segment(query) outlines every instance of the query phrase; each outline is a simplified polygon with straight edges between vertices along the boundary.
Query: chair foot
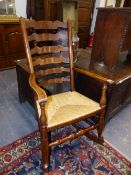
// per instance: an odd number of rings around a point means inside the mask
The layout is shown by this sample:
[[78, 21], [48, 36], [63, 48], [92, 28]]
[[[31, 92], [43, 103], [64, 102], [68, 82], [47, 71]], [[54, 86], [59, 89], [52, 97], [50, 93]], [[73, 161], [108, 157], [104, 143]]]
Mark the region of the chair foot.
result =
[[104, 142], [104, 137], [102, 136], [100, 137], [98, 137], [98, 142], [99, 144], [103, 144]]
[[49, 171], [49, 166], [47, 165], [43, 165], [44, 167], [43, 166], [44, 175], [48, 175], [49, 173], [48, 169]]
[[24, 103], [26, 101], [24, 97], [23, 96], [19, 94], [19, 101], [20, 103]]
[[48, 172], [49, 168], [49, 161], [50, 153], [49, 155], [50, 151], [49, 145], [48, 138], [49, 140], [48, 135], [47, 128], [41, 127], [40, 120], [39, 123], [40, 131], [41, 141], [41, 145], [42, 155], [42, 159], [43, 169], [44, 175], [48, 175], [49, 171]]

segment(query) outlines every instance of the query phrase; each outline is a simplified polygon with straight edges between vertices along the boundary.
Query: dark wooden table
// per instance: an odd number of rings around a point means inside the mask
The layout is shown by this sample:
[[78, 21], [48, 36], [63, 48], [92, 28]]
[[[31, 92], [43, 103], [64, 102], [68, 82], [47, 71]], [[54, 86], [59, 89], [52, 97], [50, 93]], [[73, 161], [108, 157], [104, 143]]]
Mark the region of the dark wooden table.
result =
[[[108, 86], [107, 93], [107, 101], [106, 114], [105, 116], [106, 122], [110, 120], [114, 115], [117, 112], [131, 101], [131, 59], [124, 62], [124, 64], [120, 65], [118, 69], [113, 72], [108, 72], [106, 68], [99, 65], [91, 66], [90, 64], [91, 50], [89, 49], [86, 50], [80, 49], [79, 54], [79, 58], [75, 64], [75, 67], [80, 68], [81, 71], [88, 72], [97, 76], [103, 81], [107, 82]], [[28, 82], [29, 78], [29, 72], [26, 59], [22, 59], [24, 60], [18, 60], [16, 63], [16, 68], [18, 83], [18, 89], [20, 102], [24, 102], [26, 100], [32, 105], [34, 106], [34, 96], [31, 88], [30, 87]], [[75, 76], [75, 86], [77, 91], [89, 97], [95, 99], [93, 100], [98, 101], [100, 100], [101, 90], [101, 83], [98, 81], [94, 80], [94, 79], [80, 73], [76, 73]]]
[[[107, 93], [107, 102], [106, 113], [105, 115], [106, 121], [109, 121], [114, 115], [115, 114], [126, 105], [131, 102], [131, 57], [127, 59], [125, 57], [127, 53], [128, 52], [121, 54], [121, 60], [125, 60], [121, 63], [120, 63], [116, 70], [113, 72], [108, 71], [107, 68], [102, 65], [90, 65], [91, 52], [92, 51], [87, 49], [86, 51], [82, 49], [81, 48], [78, 59], [79, 58], [75, 64], [75, 67], [80, 68], [80, 70], [86, 73], [87, 72], [94, 74], [99, 77], [102, 81], [106, 81], [108, 86]], [[100, 99], [101, 89], [101, 83], [87, 76], [80, 73], [77, 73], [75, 77], [75, 84], [76, 90], [85, 95], [97, 101], [101, 100]]]
[[16, 63], [16, 71], [17, 75], [18, 89], [19, 99], [20, 103], [27, 101], [34, 107], [34, 95], [32, 89], [30, 88], [29, 81], [29, 70], [28, 66], [27, 61], [26, 59], [21, 59], [23, 60], [17, 60]]

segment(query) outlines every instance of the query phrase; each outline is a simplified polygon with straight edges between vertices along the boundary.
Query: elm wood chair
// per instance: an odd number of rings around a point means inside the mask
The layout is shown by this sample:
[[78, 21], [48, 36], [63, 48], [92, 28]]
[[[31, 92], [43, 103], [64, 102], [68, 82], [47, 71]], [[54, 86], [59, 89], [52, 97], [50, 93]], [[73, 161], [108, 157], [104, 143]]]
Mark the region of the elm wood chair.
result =
[[[102, 132], [104, 128], [104, 117], [106, 102], [106, 83], [102, 82], [103, 83], [102, 92], [100, 103], [98, 103], [90, 99], [75, 91], [74, 86], [74, 75], [73, 58], [72, 43], [71, 22], [64, 23], [59, 21], [41, 21], [29, 20], [22, 18], [20, 19], [25, 48], [29, 66], [30, 74], [29, 83], [34, 92], [35, 96], [36, 108], [38, 116], [38, 122], [40, 133], [42, 149], [43, 166], [44, 172], [48, 174], [49, 162], [49, 148], [52, 146], [58, 145], [69, 140], [71, 140], [81, 136], [97, 128], [98, 133], [97, 137], [98, 141], [102, 141]], [[89, 118], [94, 115], [98, 115], [99, 119], [97, 123], [92, 125], [87, 128], [82, 128], [74, 132], [69, 135], [52, 142], [50, 142], [50, 132], [56, 129], [70, 125], [76, 124], [78, 122]], [[46, 86], [54, 86], [54, 84], [63, 84], [66, 86], [65, 82], [69, 85], [70, 89], [68, 91], [60, 92], [48, 96], [46, 92]], [[100, 79], [97, 76], [93, 78]], [[77, 69], [74, 70], [77, 71]]]

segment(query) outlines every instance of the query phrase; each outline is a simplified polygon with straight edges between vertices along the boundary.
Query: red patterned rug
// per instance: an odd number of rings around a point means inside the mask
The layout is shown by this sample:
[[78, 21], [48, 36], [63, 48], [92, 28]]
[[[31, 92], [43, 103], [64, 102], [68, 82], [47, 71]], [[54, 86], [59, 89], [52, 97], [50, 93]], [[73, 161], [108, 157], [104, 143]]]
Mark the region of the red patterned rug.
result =
[[[51, 152], [50, 169], [50, 175], [131, 175], [131, 163], [113, 148], [105, 142], [103, 147], [100, 145], [87, 138], [88, 137], [84, 136], [71, 142], [68, 142], [60, 146], [56, 146], [52, 148]], [[0, 149], [0, 175], [43, 175], [41, 160], [40, 141], [39, 133], [40, 132], [36, 131]], [[66, 133], [71, 132], [72, 127], [68, 127], [55, 132], [52, 134], [54, 139]]]

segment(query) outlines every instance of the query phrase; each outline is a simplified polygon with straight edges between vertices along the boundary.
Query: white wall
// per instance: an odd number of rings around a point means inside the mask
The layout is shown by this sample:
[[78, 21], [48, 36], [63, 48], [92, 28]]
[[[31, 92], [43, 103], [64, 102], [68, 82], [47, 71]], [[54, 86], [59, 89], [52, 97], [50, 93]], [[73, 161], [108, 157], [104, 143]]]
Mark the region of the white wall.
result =
[[26, 17], [26, 4], [27, 0], [15, 0], [16, 8], [16, 15], [19, 17], [23, 16], [21, 17]]
[[97, 11], [97, 9], [95, 8], [100, 7], [101, 1], [103, 0], [96, 0], [94, 11], [93, 17], [92, 19], [91, 30], [91, 34], [94, 30], [95, 24], [96, 21]]
[[[15, 0], [16, 6], [16, 14], [19, 18], [21, 16], [26, 17], [26, 4], [27, 0]], [[91, 28], [91, 32], [95, 31], [94, 30], [96, 20], [97, 12], [96, 8], [99, 7], [104, 7], [105, 5], [106, 0], [96, 0], [94, 13], [93, 16], [92, 24]], [[114, 5], [116, 1], [117, 0], [108, 0], [108, 4], [106, 5]], [[122, 5], [124, 1], [125, 0], [122, 0]]]
[[111, 6], [115, 7], [116, 0], [108, 0], [107, 2], [107, 6]]

